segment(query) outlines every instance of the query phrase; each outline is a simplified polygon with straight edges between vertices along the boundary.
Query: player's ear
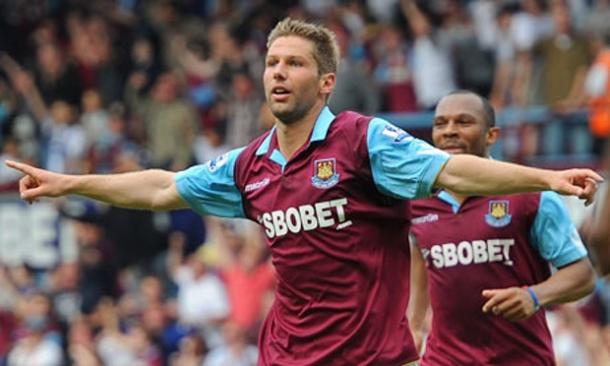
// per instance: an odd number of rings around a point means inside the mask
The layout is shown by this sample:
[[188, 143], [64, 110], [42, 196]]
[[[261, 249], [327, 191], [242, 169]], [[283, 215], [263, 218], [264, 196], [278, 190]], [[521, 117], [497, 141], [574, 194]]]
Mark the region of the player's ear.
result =
[[334, 88], [336, 81], [336, 74], [334, 73], [325, 73], [327, 74], [323, 74], [320, 78], [320, 92], [323, 94], [330, 95]]
[[494, 144], [498, 139], [500, 136], [500, 129], [497, 127], [492, 127], [487, 131], [487, 135], [486, 142], [488, 146], [490, 146]]

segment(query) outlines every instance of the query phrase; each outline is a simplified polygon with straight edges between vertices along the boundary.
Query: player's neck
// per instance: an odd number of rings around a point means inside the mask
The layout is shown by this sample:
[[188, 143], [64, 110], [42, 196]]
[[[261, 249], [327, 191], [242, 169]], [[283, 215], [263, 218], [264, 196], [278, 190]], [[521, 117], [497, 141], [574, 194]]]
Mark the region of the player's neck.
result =
[[316, 121], [319, 115], [324, 107], [324, 103], [316, 103], [301, 120], [286, 124], [278, 121], [276, 130], [277, 132], [277, 138], [280, 151], [285, 158], [289, 160], [297, 150], [307, 142]]

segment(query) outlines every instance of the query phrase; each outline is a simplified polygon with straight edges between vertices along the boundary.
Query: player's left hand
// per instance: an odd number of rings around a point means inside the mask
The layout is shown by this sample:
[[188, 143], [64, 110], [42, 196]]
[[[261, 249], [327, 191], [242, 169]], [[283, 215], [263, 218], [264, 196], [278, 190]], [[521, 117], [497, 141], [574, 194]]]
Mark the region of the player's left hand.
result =
[[569, 170], [556, 171], [550, 182], [550, 188], [560, 194], [567, 195], [573, 195], [585, 200], [585, 205], [590, 205], [593, 201], [594, 196], [597, 190], [598, 186], [603, 180], [601, 176], [595, 172], [589, 169], [567, 169]]
[[529, 318], [537, 311], [533, 300], [527, 290], [527, 289], [519, 287], [509, 287], [511, 288], [499, 289], [493, 289], [483, 290], [482, 294], [487, 300], [482, 309], [484, 313], [491, 313], [495, 315], [503, 317], [510, 321], [517, 321]]

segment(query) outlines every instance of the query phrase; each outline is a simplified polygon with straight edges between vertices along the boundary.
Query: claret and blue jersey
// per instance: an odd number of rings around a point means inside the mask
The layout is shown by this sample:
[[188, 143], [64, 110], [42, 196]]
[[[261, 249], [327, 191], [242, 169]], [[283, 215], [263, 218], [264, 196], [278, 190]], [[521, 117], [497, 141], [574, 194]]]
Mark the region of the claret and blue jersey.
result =
[[426, 262], [431, 306], [433, 310], [433, 326], [427, 342], [422, 365], [450, 365], [461, 364], [484, 365], [555, 365], [551, 339], [543, 310], [523, 321], [513, 322], [491, 314], [484, 314], [481, 309], [486, 300], [481, 294], [482, 290], [531, 285], [545, 281], [551, 274], [550, 264], [558, 269], [586, 257], [586, 251], [558, 195], [553, 192], [532, 193], [485, 197], [469, 197], [460, 205], [448, 192], [442, 191], [434, 197], [412, 202], [412, 232]]
[[275, 301], [262, 329], [260, 340], [260, 364], [303, 365], [338, 364], [378, 365], [401, 364], [417, 359], [405, 316], [408, 297], [410, 256], [407, 241], [410, 221], [408, 199], [428, 196], [436, 178], [449, 156], [383, 120], [349, 112], [334, 115], [325, 107], [317, 119], [308, 142], [288, 160], [280, 153], [274, 128], [244, 148], [235, 150], [204, 165], [194, 167], [176, 175], [177, 192], [200, 214], [230, 217], [246, 217], [261, 224], [270, 247], [278, 279]]

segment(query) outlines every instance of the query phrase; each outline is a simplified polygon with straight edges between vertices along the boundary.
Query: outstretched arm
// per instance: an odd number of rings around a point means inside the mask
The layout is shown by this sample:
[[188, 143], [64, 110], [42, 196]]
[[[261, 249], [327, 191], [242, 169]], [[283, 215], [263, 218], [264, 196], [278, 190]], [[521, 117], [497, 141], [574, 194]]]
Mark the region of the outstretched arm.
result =
[[[590, 262], [586, 257], [562, 268], [546, 280], [529, 288], [536, 296], [540, 306], [563, 303], [577, 300], [593, 291], [595, 283], [595, 275]], [[533, 297], [525, 287], [511, 287], [509, 288], [484, 290], [482, 294], [487, 300], [483, 307], [483, 312], [489, 312], [512, 321], [516, 321], [528, 318], [537, 311]]]
[[515, 193], [551, 190], [563, 195], [573, 195], [585, 200], [587, 205], [592, 203], [594, 195], [597, 189], [597, 183], [604, 181], [600, 175], [589, 169], [573, 169], [557, 171], [533, 168], [505, 162], [496, 161], [465, 154], [452, 156], [438, 175], [434, 187], [447, 189], [459, 194], [473, 195], [508, 194]]
[[56, 197], [71, 194], [80, 195], [108, 203], [112, 205], [128, 208], [158, 210], [165, 210], [183, 208], [187, 208], [188, 204], [179, 196], [174, 180], [175, 173], [161, 170], [148, 170], [121, 174], [105, 175], [68, 175], [55, 173], [25, 164], [12, 161], [6, 161], [7, 166], [20, 171], [26, 175], [19, 182], [21, 198], [30, 202], [34, 201], [41, 197]]

